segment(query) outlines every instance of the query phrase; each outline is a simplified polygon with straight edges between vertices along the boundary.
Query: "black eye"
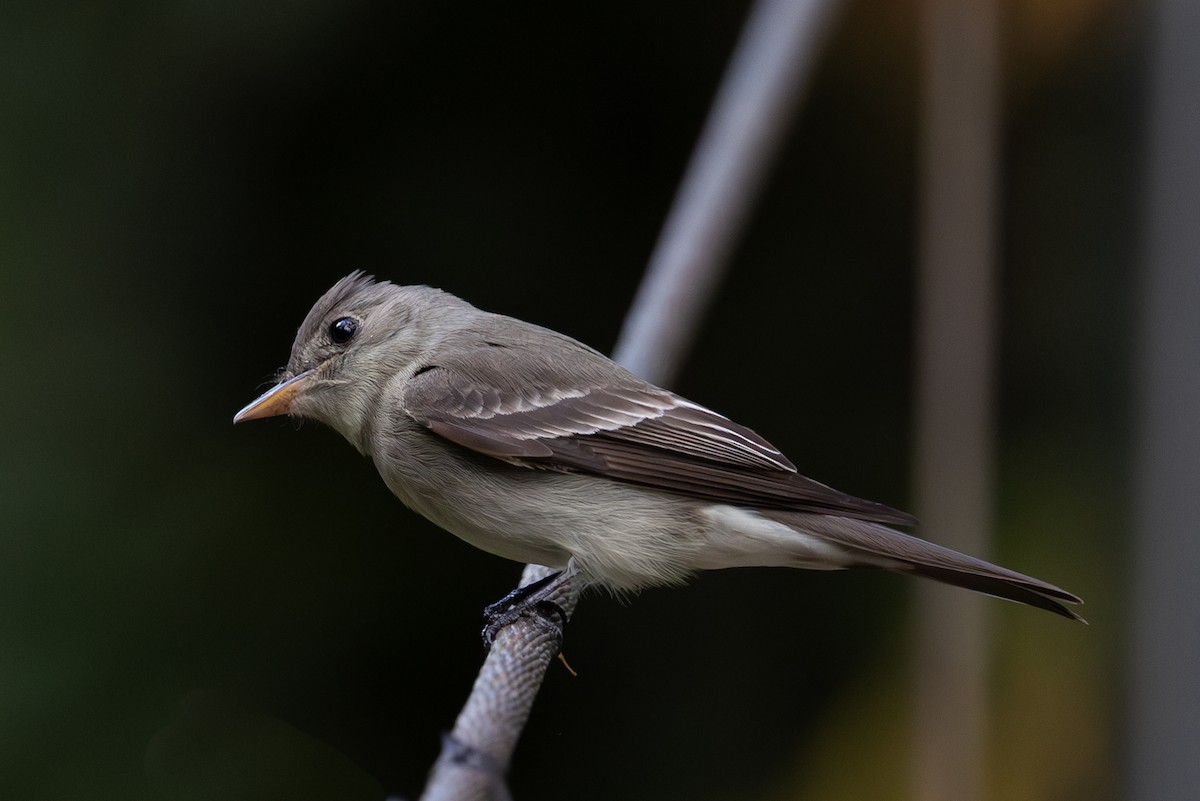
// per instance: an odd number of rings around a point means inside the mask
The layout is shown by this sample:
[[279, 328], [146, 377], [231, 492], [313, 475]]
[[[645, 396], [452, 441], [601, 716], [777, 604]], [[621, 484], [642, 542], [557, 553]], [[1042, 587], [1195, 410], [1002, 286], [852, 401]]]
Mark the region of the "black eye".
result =
[[344, 317], [336, 320], [330, 325], [329, 334], [332, 341], [336, 344], [344, 344], [350, 341], [356, 332], [358, 327], [358, 321], [350, 317]]

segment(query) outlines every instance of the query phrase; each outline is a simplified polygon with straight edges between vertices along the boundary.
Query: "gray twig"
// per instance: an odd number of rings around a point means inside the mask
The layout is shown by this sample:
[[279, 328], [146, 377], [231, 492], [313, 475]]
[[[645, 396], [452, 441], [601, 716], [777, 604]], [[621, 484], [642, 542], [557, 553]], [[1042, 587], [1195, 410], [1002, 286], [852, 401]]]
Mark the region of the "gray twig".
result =
[[[505, 780], [507, 766], [548, 667], [561, 648], [560, 630], [537, 617], [520, 617], [498, 632], [466, 703], [459, 715], [452, 731], [444, 740], [441, 753], [431, 772], [422, 801], [506, 801], [509, 797]], [[579, 588], [570, 578], [557, 584], [555, 592], [547, 599], [558, 604], [569, 618], [578, 600]], [[551, 569], [538, 565], [527, 565], [519, 583], [524, 586], [553, 573]]]

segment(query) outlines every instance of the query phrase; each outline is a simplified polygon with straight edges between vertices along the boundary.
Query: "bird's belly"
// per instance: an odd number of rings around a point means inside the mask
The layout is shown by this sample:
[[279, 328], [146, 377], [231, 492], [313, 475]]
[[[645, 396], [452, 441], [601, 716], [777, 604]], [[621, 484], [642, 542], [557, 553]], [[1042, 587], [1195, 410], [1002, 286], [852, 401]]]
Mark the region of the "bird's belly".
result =
[[592, 580], [620, 589], [633, 589], [680, 580], [694, 570], [697, 522], [687, 501], [635, 486], [588, 475], [539, 471], [490, 461], [485, 469], [469, 458], [460, 460], [455, 469], [406, 475], [383, 475], [388, 486], [405, 504], [442, 528], [484, 551], [510, 559], [562, 568], [573, 558], [576, 567]]
[[475, 547], [501, 557], [521, 562], [530, 562], [564, 569], [572, 554], [561, 546], [552, 529], [570, 510], [570, 505], [562, 505], [556, 510], [547, 509], [538, 493], [522, 486], [506, 486], [507, 482], [490, 475], [484, 480], [470, 474], [466, 477], [445, 476], [439, 481], [403, 481], [385, 476], [385, 481], [394, 494], [410, 508], [440, 527]]

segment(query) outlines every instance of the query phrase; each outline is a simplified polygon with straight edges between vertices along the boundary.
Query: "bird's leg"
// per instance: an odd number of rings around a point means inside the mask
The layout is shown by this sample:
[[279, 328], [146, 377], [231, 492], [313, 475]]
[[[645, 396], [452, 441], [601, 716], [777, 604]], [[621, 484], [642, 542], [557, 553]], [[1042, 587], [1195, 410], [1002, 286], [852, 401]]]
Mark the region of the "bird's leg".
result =
[[500, 630], [522, 617], [532, 617], [555, 629], [561, 640], [568, 616], [561, 606], [550, 598], [566, 575], [562, 570], [551, 574], [512, 591], [499, 600], [483, 609], [486, 622], [482, 635], [485, 646], [490, 648]]

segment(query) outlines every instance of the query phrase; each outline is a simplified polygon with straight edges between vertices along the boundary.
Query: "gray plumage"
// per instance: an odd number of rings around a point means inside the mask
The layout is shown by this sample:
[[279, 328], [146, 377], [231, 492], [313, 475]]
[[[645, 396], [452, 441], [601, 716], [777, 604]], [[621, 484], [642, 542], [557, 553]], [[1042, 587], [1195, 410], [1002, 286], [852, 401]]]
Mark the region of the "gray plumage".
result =
[[620, 591], [682, 581], [697, 570], [744, 566], [787, 566], [816, 569], [879, 568], [919, 575], [1078, 618], [1064, 603], [1079, 604], [1081, 599], [1055, 586], [894, 530], [888, 526], [914, 524], [913, 517], [883, 505], [859, 499], [799, 475], [789, 459], [758, 434], [682, 397], [641, 380], [600, 353], [564, 335], [508, 317], [484, 312], [441, 290], [379, 282], [357, 272], [341, 280], [318, 301], [301, 326], [279, 384], [239, 412], [234, 422], [286, 413], [327, 423], [373, 460], [388, 487], [408, 506], [476, 547], [510, 559], [575, 570], [589, 581]]

